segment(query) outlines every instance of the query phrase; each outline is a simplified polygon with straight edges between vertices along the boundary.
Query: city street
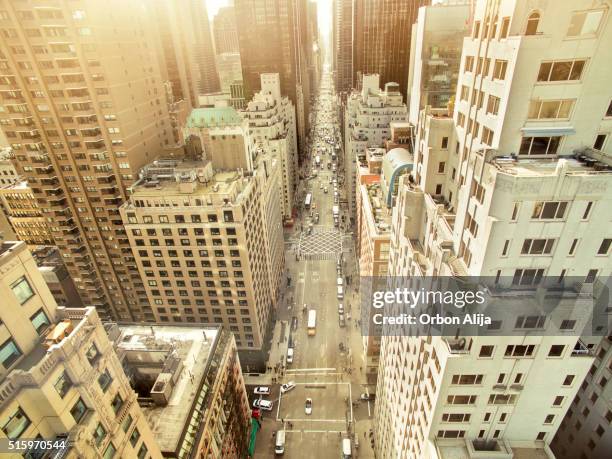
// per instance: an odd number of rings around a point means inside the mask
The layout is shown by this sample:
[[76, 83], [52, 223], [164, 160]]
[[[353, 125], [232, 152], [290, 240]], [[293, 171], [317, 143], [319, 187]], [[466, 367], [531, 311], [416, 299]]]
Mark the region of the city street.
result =
[[[350, 234], [343, 232], [342, 207], [336, 225], [334, 221], [333, 209], [343, 197], [343, 187], [338, 183], [338, 196], [334, 198], [334, 179], [341, 177], [341, 150], [333, 162], [331, 153], [339, 139], [339, 125], [336, 114], [330, 75], [327, 71], [323, 77], [320, 94], [316, 104], [316, 114], [311, 130], [311, 154], [303, 166], [302, 175], [306, 177], [300, 185], [302, 193], [298, 195], [300, 213], [293, 229], [285, 233], [287, 269], [291, 282], [285, 294], [286, 304], [279, 309], [278, 318], [290, 325], [290, 342], [294, 350], [293, 362], [287, 365], [280, 382], [295, 382], [295, 388], [283, 394], [275, 386], [269, 399], [275, 403], [272, 412], [266, 412], [254, 458], [274, 458], [275, 432], [284, 428], [286, 432], [285, 457], [293, 459], [316, 457], [322, 459], [340, 457], [342, 438], [351, 438], [353, 446], [353, 457], [373, 457], [373, 451], [361, 432], [357, 449], [354, 440], [356, 429], [369, 428], [373, 407], [369, 402], [358, 402], [359, 396], [366, 390], [360, 369], [363, 365], [360, 334], [354, 318], [359, 317], [355, 285], [346, 285], [346, 276], [357, 277], [355, 256]], [[313, 336], [308, 333], [308, 310], [316, 310], [316, 328]], [[337, 278], [342, 277], [343, 299], [337, 299]], [[312, 399], [312, 412], [307, 414], [305, 408], [306, 398]], [[306, 208], [305, 201], [307, 193], [312, 193], [310, 208]], [[343, 304], [344, 316], [341, 324], [338, 303]], [[336, 172], [327, 166], [328, 162], [335, 164]], [[315, 158], [320, 155], [320, 167], [316, 166]], [[280, 362], [270, 361], [268, 365], [273, 366]]]

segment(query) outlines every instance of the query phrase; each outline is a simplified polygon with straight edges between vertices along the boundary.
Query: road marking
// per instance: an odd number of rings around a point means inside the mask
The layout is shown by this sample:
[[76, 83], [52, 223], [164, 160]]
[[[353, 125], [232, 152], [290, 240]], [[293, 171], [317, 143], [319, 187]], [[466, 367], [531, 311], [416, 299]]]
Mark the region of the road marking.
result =
[[286, 373], [293, 372], [303, 372], [322, 371], [334, 371], [338, 369], [336, 368], [303, 368], [299, 369], [292, 369], [286, 370]]
[[[312, 373], [306, 372], [302, 373], [296, 372], [298, 373], [290, 373], [293, 375], [297, 376], [301, 375], [316, 376], [335, 376], [343, 374], [344, 373], [338, 372], [334, 372], [316, 373]], [[287, 369], [286, 374], [288, 371]]]
[[286, 434], [287, 433], [335, 433], [335, 434], [339, 433], [343, 433], [346, 431], [342, 430], [338, 431], [339, 430], [297, 430], [299, 429], [289, 430], [285, 429]]
[[282, 419], [286, 422], [304, 422], [308, 421], [315, 422], [328, 422], [341, 423], [345, 423], [346, 419], [333, 420], [327, 419], [322, 419], [300, 418], [284, 418]]

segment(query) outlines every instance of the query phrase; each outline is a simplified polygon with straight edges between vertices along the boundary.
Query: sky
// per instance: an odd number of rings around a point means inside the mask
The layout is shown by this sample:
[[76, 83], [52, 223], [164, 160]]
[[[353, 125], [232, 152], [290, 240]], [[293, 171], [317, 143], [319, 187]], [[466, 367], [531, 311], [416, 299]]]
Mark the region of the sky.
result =
[[[328, 37], [331, 30], [331, 8], [332, 0], [315, 0], [318, 5], [317, 12], [318, 10], [318, 21], [320, 33], [325, 37]], [[206, 1], [209, 18], [212, 19], [220, 8], [229, 4], [231, 0], [204, 0]]]

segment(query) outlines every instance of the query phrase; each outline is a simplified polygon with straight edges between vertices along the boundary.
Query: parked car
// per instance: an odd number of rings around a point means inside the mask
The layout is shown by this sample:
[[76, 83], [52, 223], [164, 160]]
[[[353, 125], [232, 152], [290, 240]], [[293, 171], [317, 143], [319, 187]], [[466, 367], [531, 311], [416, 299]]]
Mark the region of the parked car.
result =
[[266, 400], [262, 399], [258, 399], [253, 402], [253, 406], [254, 408], [258, 408], [267, 411], [271, 411], [273, 408], [273, 402]]
[[295, 316], [293, 316], [292, 319], [291, 327], [293, 331], [296, 331], [298, 326], [298, 318]]
[[342, 303], [339, 303], [338, 306], [338, 313], [340, 314], [344, 314], [344, 308]]
[[306, 415], [310, 415], [312, 412], [312, 400], [311, 398], [307, 398], [305, 402], [305, 413]]
[[281, 385], [280, 389], [281, 393], [285, 393], [295, 388], [296, 387], [296, 383], [293, 381], [291, 381]]
[[271, 392], [269, 387], [265, 386], [259, 386], [254, 389], [254, 394], [259, 395], [269, 395], [270, 393]]
[[287, 351], [286, 361], [288, 364], [293, 363], [294, 352], [293, 348], [288, 348]]

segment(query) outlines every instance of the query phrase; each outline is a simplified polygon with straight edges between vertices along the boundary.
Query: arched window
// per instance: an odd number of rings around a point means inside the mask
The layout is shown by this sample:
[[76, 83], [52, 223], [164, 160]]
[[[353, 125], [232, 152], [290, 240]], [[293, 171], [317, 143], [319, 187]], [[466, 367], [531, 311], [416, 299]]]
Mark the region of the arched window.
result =
[[537, 12], [535, 12], [530, 15], [528, 19], [527, 24], [525, 35], [536, 35], [537, 33], [540, 18], [540, 14]]

